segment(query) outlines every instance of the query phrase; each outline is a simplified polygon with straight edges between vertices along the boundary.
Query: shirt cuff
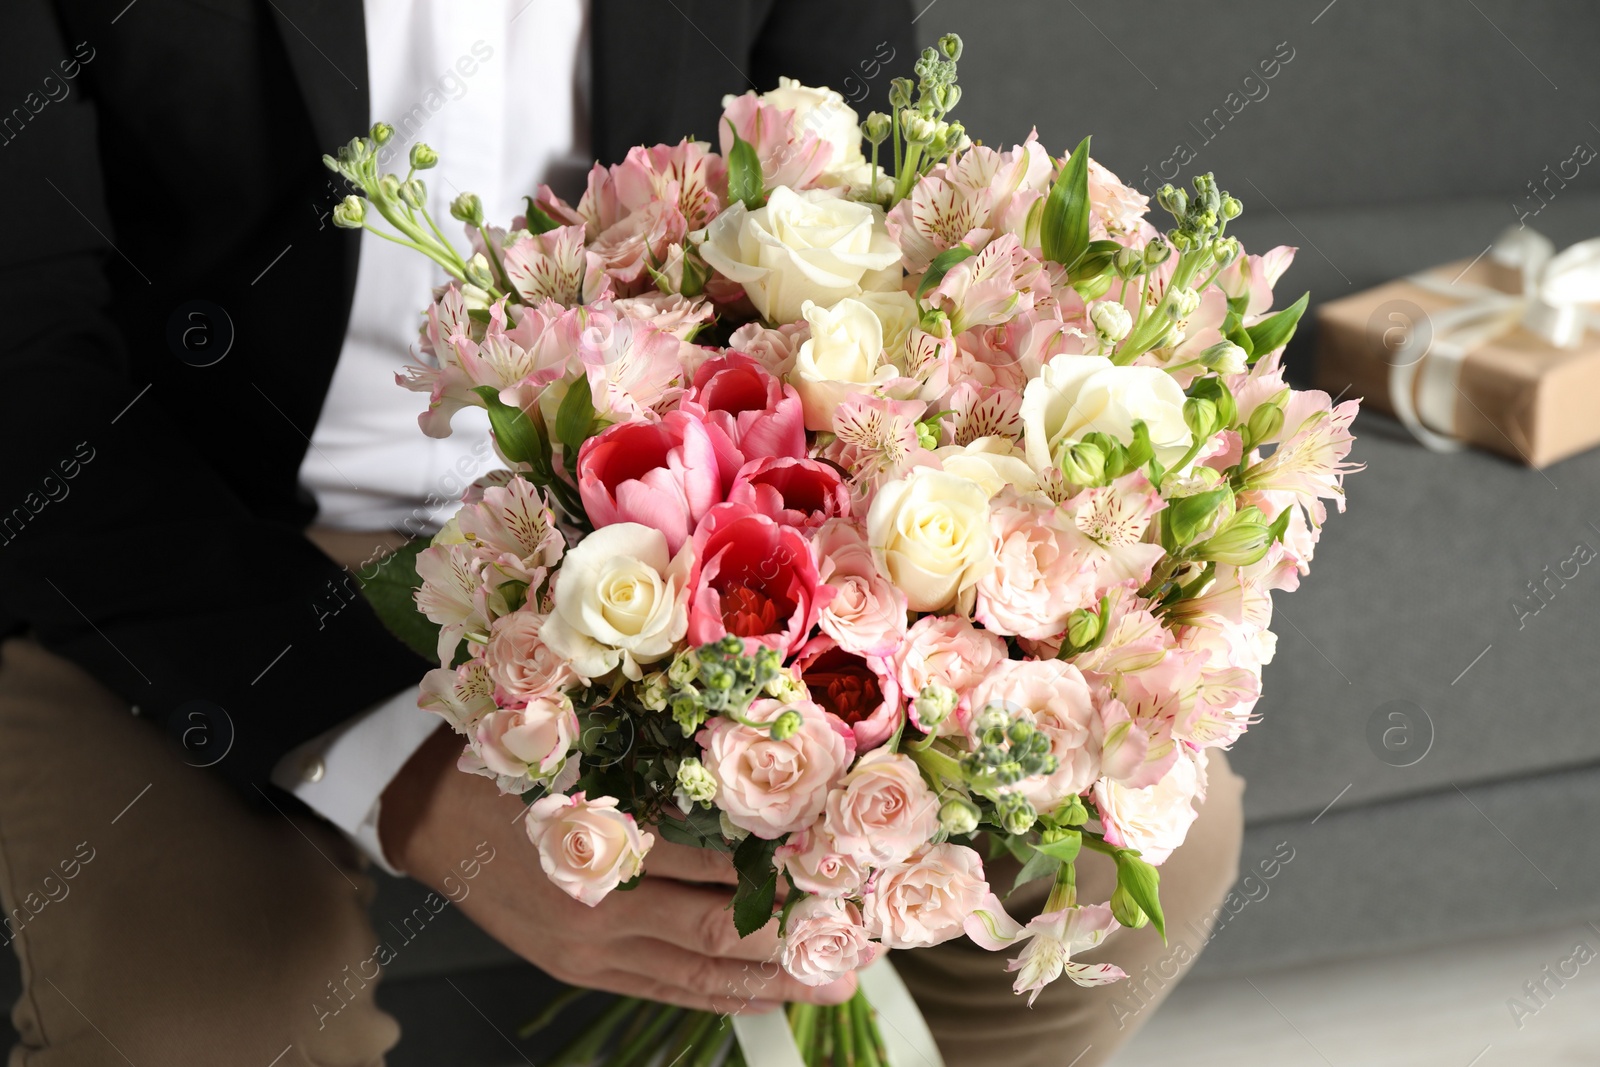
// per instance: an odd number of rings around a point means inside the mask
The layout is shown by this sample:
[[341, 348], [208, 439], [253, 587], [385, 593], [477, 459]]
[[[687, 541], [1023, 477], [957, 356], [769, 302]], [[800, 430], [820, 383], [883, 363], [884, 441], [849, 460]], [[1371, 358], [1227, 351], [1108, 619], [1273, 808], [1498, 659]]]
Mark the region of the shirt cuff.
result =
[[335, 728], [295, 748], [280, 759], [272, 773], [273, 782], [293, 794], [344, 833], [378, 866], [392, 875], [403, 874], [385, 857], [377, 830], [383, 791], [441, 722], [440, 717], [417, 707], [417, 689], [409, 688]]

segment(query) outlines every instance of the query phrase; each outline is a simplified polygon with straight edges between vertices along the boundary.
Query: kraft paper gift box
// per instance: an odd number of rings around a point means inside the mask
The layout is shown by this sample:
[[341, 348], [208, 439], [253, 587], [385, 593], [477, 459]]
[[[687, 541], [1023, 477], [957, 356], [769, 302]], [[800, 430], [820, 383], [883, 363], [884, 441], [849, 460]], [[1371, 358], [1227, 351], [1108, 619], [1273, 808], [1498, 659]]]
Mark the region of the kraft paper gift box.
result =
[[1427, 446], [1446, 452], [1467, 443], [1540, 468], [1600, 444], [1600, 332], [1594, 310], [1600, 300], [1600, 240], [1586, 241], [1554, 256], [1547, 240], [1530, 230], [1504, 233], [1489, 256], [1450, 264], [1322, 305], [1318, 310], [1317, 375], [1319, 388], [1364, 399], [1365, 405], [1398, 417]]

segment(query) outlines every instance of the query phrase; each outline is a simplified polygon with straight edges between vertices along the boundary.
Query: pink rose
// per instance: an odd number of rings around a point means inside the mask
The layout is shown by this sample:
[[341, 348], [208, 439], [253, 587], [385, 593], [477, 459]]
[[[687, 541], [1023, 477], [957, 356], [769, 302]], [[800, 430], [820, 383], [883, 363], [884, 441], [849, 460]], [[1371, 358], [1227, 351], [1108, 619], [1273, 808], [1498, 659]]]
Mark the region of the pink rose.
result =
[[631, 815], [617, 810], [617, 799], [609, 796], [590, 802], [582, 791], [569, 796], [554, 794], [532, 803], [526, 817], [527, 834], [540, 851], [541, 866], [552, 882], [575, 899], [592, 907], [623, 882], [631, 880], [641, 872], [644, 856], [654, 844], [654, 836], [640, 831]]
[[972, 706], [976, 712], [993, 703], [1011, 712], [1022, 711], [1048, 739], [1059, 766], [1051, 776], [1029, 776], [1015, 787], [1041, 812], [1050, 812], [1068, 797], [1088, 790], [1100, 775], [1100, 753], [1103, 737], [1102, 720], [1088, 684], [1077, 667], [1059, 660], [1007, 660], [997, 665], [971, 693]]
[[825, 897], [846, 897], [854, 895], [860, 887], [864, 876], [860, 867], [853, 858], [838, 851], [831, 839], [819, 824], [791, 836], [788, 841], [777, 849], [774, 858], [775, 865], [784, 870], [796, 887], [805, 892]]
[[806, 458], [784, 457], [768, 457], [749, 461], [737, 473], [727, 495], [729, 502], [743, 503], [787, 526], [814, 528], [830, 518], [847, 517], [850, 511], [850, 493], [837, 469], [829, 464]]
[[877, 657], [861, 657], [842, 648], [830, 637], [819, 635], [800, 649], [793, 664], [815, 702], [849, 726], [854, 733], [858, 750], [872, 748], [885, 742], [902, 721], [901, 696], [891, 665]]
[[800, 901], [790, 913], [782, 951], [782, 967], [792, 977], [809, 986], [827, 985], [872, 962], [882, 950], [882, 946], [872, 942], [862, 924], [859, 909], [845, 901], [812, 895]]
[[866, 754], [827, 798], [824, 826], [837, 849], [860, 863], [879, 867], [903, 861], [927, 843], [939, 829], [939, 800], [925, 783], [915, 762], [905, 755], [879, 750]]
[[783, 525], [744, 504], [728, 503], [711, 508], [694, 532], [695, 568], [690, 580], [689, 643], [697, 646], [715, 641], [730, 633], [754, 643], [769, 645], [787, 658], [803, 643], [817, 619], [822, 604], [832, 600], [833, 590], [819, 581], [809, 545], [802, 531]]
[[1198, 813], [1192, 805], [1195, 799], [1204, 800], [1206, 789], [1206, 751], [1178, 757], [1164, 777], [1153, 785], [1133, 790], [1109, 779], [1102, 779], [1094, 788], [1095, 806], [1099, 813], [1107, 843], [1118, 847], [1137, 849], [1144, 861], [1159, 866], [1182, 844]]
[[793, 387], [782, 382], [753, 357], [732, 351], [710, 357], [695, 372], [692, 385], [680, 408], [698, 417], [706, 425], [717, 451], [726, 489], [739, 469], [749, 461], [770, 457], [804, 457], [806, 446], [800, 397]]
[[907, 631], [907, 606], [905, 596], [878, 570], [863, 530], [850, 521], [836, 519], [823, 523], [812, 537], [812, 548], [819, 561], [819, 579], [836, 589], [833, 599], [819, 614], [818, 626], [846, 650], [865, 656], [890, 656], [898, 649]]
[[749, 323], [737, 329], [729, 339], [729, 349], [752, 357], [771, 374], [782, 377], [792, 372], [800, 346], [809, 338], [810, 328], [809, 323], [802, 321], [768, 328], [757, 322]]
[[519, 704], [533, 699], [554, 697], [577, 679], [569, 663], [553, 652], [542, 639], [539, 632], [545, 620], [544, 615], [525, 607], [493, 621], [485, 654], [489, 674], [495, 683], [498, 700], [506, 705]]
[[928, 615], [912, 625], [894, 659], [902, 691], [908, 700], [914, 700], [926, 684], [936, 683], [955, 692], [958, 698], [956, 713], [939, 726], [940, 733], [964, 734], [970, 714], [969, 692], [995, 664], [1007, 659], [1006, 645], [1000, 637], [974, 626], [970, 621], [955, 615], [942, 616]]
[[947, 844], [934, 845], [905, 863], [877, 871], [863, 900], [862, 911], [868, 932], [890, 949], [907, 949], [935, 945], [962, 935], [967, 917], [979, 910], [990, 896], [980, 856], [969, 847]]
[[597, 527], [632, 521], [661, 531], [667, 539], [668, 553], [676, 553], [688, 539], [700, 518], [721, 499], [716, 453], [706, 427], [690, 414], [672, 411], [656, 422], [629, 422], [616, 424], [584, 442], [576, 465], [580, 495], [587, 515]]
[[554, 699], [541, 698], [530, 701], [524, 708], [496, 710], [484, 716], [477, 725], [475, 733], [476, 748], [485, 766], [496, 774], [513, 777], [548, 778], [560, 770], [579, 735], [579, 725], [571, 700], [563, 694]]
[[990, 513], [996, 563], [994, 570], [978, 581], [974, 617], [992, 632], [1041, 640], [1063, 632], [1070, 612], [1095, 602], [1096, 573], [1091, 564], [1095, 558], [1070, 518], [1058, 508], [1021, 504], [996, 506]]
[[696, 738], [703, 751], [703, 764], [717, 782], [716, 803], [732, 823], [768, 841], [810, 826], [823, 814], [829, 790], [846, 771], [855, 751], [850, 730], [809, 700], [786, 705], [770, 698], [753, 702], [745, 717], [759, 723], [770, 722], [787, 709], [800, 713], [803, 722], [793, 735], [779, 742], [766, 727], [745, 726], [720, 715], [709, 722]]

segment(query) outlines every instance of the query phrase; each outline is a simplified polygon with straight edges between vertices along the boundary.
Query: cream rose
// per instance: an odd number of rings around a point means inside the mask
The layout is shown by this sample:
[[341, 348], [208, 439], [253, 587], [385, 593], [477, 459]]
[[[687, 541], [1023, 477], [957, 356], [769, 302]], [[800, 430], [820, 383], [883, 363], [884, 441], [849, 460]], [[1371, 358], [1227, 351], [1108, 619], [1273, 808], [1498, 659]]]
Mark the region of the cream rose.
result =
[[933, 450], [943, 470], [978, 483], [992, 497], [1008, 486], [1025, 495], [1039, 491], [1039, 481], [1034, 469], [1012, 440], [1003, 436], [985, 436], [973, 440], [965, 445], [946, 445]]
[[864, 756], [828, 797], [823, 824], [836, 849], [862, 864], [878, 867], [903, 861], [932, 838], [939, 828], [939, 800], [924, 782], [916, 765], [909, 757], [879, 749]]
[[706, 230], [699, 250], [707, 264], [743, 287], [757, 310], [770, 324], [779, 325], [799, 321], [806, 300], [827, 308], [866, 289], [885, 290], [900, 287], [899, 251], [887, 233], [880, 208], [834, 197], [824, 190], [797, 192], [784, 186], [773, 190], [765, 206], [752, 211], [737, 203], [717, 216]]
[[779, 87], [760, 95], [761, 103], [793, 112], [791, 134], [798, 141], [810, 132], [832, 149], [828, 164], [823, 168], [818, 184], [833, 185], [846, 181], [858, 171], [865, 162], [861, 147], [862, 139], [859, 116], [838, 92], [825, 87], [809, 87], [791, 78], [779, 77]]
[[620, 667], [626, 677], [636, 681], [642, 677], [641, 665], [655, 662], [671, 654], [687, 629], [687, 582], [693, 548], [687, 543], [675, 558], [668, 555], [666, 537], [659, 531], [637, 523], [621, 522], [595, 530], [568, 552], [554, 582], [554, 608], [539, 632], [544, 642], [587, 682]]
[[865, 291], [857, 299], [871, 308], [878, 318], [882, 328], [882, 345], [885, 359], [903, 371], [908, 361], [908, 342], [919, 321], [920, 312], [914, 296], [897, 288], [884, 291]]
[[830, 430], [835, 409], [851, 395], [899, 376], [895, 366], [883, 359], [884, 341], [882, 323], [872, 308], [861, 300], [846, 297], [827, 309], [807, 300], [800, 310], [811, 331], [799, 348], [790, 378], [801, 398], [806, 429], [817, 431]]
[[703, 764], [717, 782], [716, 804], [734, 825], [768, 841], [813, 825], [823, 812], [828, 793], [847, 769], [854, 752], [853, 736], [848, 728], [808, 699], [786, 705], [774, 699], [755, 700], [744, 716], [757, 723], [767, 723], [788, 709], [801, 714], [801, 726], [785, 740], [774, 739], [766, 726], [747, 726], [718, 715], [698, 735]]
[[812, 895], [800, 901], [789, 914], [782, 949], [782, 966], [787, 973], [804, 984], [815, 987], [827, 985], [872, 962], [883, 949], [870, 940], [857, 908], [842, 900]]
[[1133, 790], [1109, 779], [1101, 779], [1094, 787], [1094, 801], [1102, 822], [1106, 841], [1114, 846], [1137, 849], [1145, 861], [1155, 865], [1163, 863], [1184, 840], [1198, 813], [1192, 805], [1195, 799], [1205, 800], [1207, 752], [1202, 749], [1189, 756], [1180, 756], [1162, 779], [1153, 785]]
[[1053, 467], [1056, 452], [1062, 444], [1075, 443], [1090, 432], [1102, 432], [1126, 444], [1133, 440], [1133, 421], [1144, 420], [1158, 459], [1167, 466], [1180, 459], [1190, 445], [1191, 435], [1183, 416], [1184, 392], [1172, 375], [1155, 367], [1119, 366], [1102, 356], [1063, 354], [1051, 358], [1038, 378], [1029, 381], [1024, 389], [1020, 413], [1024, 425], [1026, 456], [1037, 471]]
[[621, 883], [630, 880], [640, 873], [644, 856], [654, 844], [654, 836], [640, 831], [631, 815], [617, 810], [617, 798], [607, 796], [590, 802], [582, 791], [571, 796], [553, 794], [531, 804], [525, 819], [528, 836], [539, 849], [542, 869], [554, 884], [585, 905], [594, 906]]
[[879, 489], [867, 516], [868, 540], [881, 570], [905, 593], [910, 609], [921, 612], [943, 611], [955, 607], [964, 613], [970, 611], [975, 586], [995, 565], [989, 523], [989, 495], [979, 483], [944, 471], [925, 467], [913, 469], [906, 478], [888, 482]]
[[933, 846], [905, 863], [877, 871], [861, 907], [868, 932], [892, 950], [933, 946], [961, 935], [967, 918], [978, 910], [990, 894], [979, 855], [971, 848], [947, 843]]

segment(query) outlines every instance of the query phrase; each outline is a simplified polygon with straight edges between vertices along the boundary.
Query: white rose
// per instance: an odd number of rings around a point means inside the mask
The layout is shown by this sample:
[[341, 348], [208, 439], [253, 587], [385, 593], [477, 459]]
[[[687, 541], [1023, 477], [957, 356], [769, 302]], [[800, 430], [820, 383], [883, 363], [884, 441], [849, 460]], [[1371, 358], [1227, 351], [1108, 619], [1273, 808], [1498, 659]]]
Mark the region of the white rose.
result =
[[643, 675], [639, 665], [655, 662], [671, 654], [687, 628], [687, 582], [693, 550], [687, 543], [675, 558], [669, 556], [664, 534], [641, 524], [622, 522], [603, 527], [589, 535], [566, 554], [555, 580], [554, 609], [539, 632], [546, 645], [570, 665], [586, 682], [620, 667], [628, 678], [638, 680]]
[[978, 483], [992, 497], [1009, 485], [1020, 494], [1031, 494], [1039, 489], [1038, 479], [1033, 468], [1011, 439], [1003, 436], [979, 437], [966, 445], [946, 445], [933, 450], [944, 470]]
[[975, 585], [995, 566], [989, 524], [989, 495], [979, 483], [945, 471], [924, 467], [913, 469], [906, 478], [888, 482], [878, 490], [867, 517], [868, 540], [880, 569], [905, 593], [910, 609], [921, 612], [943, 611], [954, 606], [964, 612], [970, 610]]
[[700, 250], [705, 261], [727, 278], [742, 285], [759, 313], [772, 325], [797, 322], [808, 299], [826, 308], [845, 298], [858, 296], [864, 289], [885, 290], [900, 286], [899, 250], [886, 231], [880, 208], [837, 198], [825, 190], [796, 191], [781, 186], [773, 190], [765, 206], [751, 212], [738, 203], [718, 215], [707, 229]]
[[915, 298], [901, 288], [884, 291], [865, 291], [857, 299], [872, 309], [882, 325], [883, 348], [886, 358], [902, 369], [906, 362], [907, 341], [919, 320], [919, 311]]
[[1195, 800], [1205, 801], [1207, 753], [1202, 748], [1190, 757], [1180, 756], [1162, 779], [1149, 787], [1132, 789], [1104, 777], [1095, 784], [1093, 795], [1107, 842], [1118, 847], [1138, 849], [1145, 862], [1159, 866], [1182, 844], [1198, 814], [1192, 805]]
[[1160, 368], [1115, 365], [1106, 357], [1065, 354], [1053, 357], [1036, 378], [1025, 386], [1020, 412], [1024, 425], [1027, 460], [1039, 471], [1054, 466], [1055, 451], [1064, 443], [1075, 443], [1090, 432], [1102, 432], [1126, 444], [1133, 440], [1133, 421], [1144, 420], [1158, 459], [1170, 467], [1190, 446], [1191, 435], [1183, 416], [1184, 392], [1172, 376]]
[[827, 309], [807, 300], [802, 306], [802, 314], [810, 327], [810, 337], [799, 347], [791, 380], [801, 397], [806, 428], [815, 431], [831, 430], [834, 410], [852, 394], [862, 392], [873, 384], [890, 380], [899, 374], [893, 365], [882, 359], [884, 330], [880, 319], [871, 307], [859, 300], [846, 297]]
[[826, 87], [808, 87], [791, 78], [779, 77], [779, 87], [760, 96], [762, 103], [793, 112], [791, 131], [794, 138], [799, 141], [809, 132], [832, 147], [828, 163], [822, 172], [820, 184], [831, 185], [848, 180], [852, 171], [865, 163], [861, 147], [862, 139], [859, 115], [845, 101], [841, 94]]

